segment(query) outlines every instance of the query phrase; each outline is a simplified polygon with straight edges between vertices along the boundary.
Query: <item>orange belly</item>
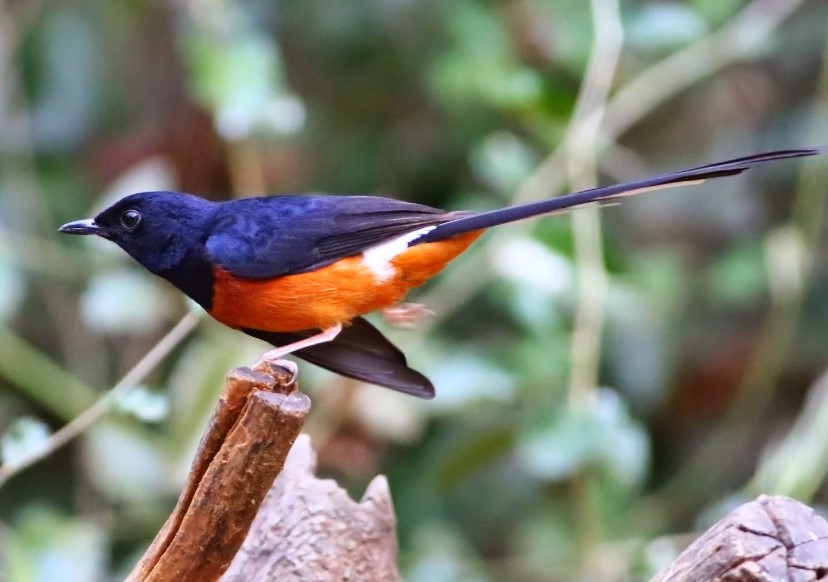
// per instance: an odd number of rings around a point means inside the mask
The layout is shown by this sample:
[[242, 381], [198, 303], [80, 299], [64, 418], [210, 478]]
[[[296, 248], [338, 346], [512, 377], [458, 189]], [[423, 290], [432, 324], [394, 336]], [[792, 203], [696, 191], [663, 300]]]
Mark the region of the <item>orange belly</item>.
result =
[[230, 327], [282, 332], [327, 328], [339, 324], [347, 325], [354, 317], [398, 304], [409, 289], [417, 287], [444, 268], [446, 264], [466, 249], [484, 231], [476, 231], [442, 241], [417, 245], [409, 248], [392, 259], [393, 274], [383, 281], [363, 262], [361, 256], [349, 257], [315, 271], [263, 280], [237, 278], [221, 268], [215, 270], [214, 292], [211, 313], [214, 318]]

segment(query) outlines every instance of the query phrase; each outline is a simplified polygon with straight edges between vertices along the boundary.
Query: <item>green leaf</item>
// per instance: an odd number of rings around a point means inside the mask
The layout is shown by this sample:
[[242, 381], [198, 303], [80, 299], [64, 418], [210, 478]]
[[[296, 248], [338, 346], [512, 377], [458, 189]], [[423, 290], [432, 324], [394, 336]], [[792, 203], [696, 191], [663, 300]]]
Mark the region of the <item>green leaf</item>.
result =
[[[56, 363], [53, 359], [21, 337], [11, 329], [0, 327], [0, 375], [10, 381], [18, 390], [66, 421], [70, 420], [94, 402], [97, 396], [96, 391]], [[61, 390], [55, 390], [53, 386], [60, 386]]]
[[95, 582], [106, 578], [105, 573], [107, 553], [107, 541], [104, 531], [91, 520], [66, 518], [50, 508], [30, 507], [23, 511], [15, 526], [17, 535], [11, 570], [17, 575], [11, 575], [10, 580], [33, 582]]
[[446, 18], [450, 24], [454, 45], [453, 49], [445, 53], [433, 66], [431, 78], [435, 92], [446, 100], [467, 106], [471, 102], [476, 101], [490, 104], [501, 109], [516, 110], [531, 108], [540, 104], [543, 96], [543, 80], [538, 72], [523, 65], [516, 57], [502, 19], [497, 17], [497, 12], [488, 10], [474, 2], [447, 3]]
[[7, 246], [4, 237], [0, 236], [0, 322], [7, 322], [17, 311], [25, 292], [25, 280], [22, 273], [16, 266], [11, 255], [11, 248]]
[[705, 279], [707, 290], [713, 300], [721, 305], [736, 306], [743, 306], [760, 299], [767, 291], [767, 272], [763, 247], [758, 241], [732, 249], [709, 268], [706, 274]]
[[410, 582], [455, 582], [461, 580], [465, 582], [490, 582], [491, 578], [485, 574], [473, 547], [464, 539], [460, 532], [454, 530], [450, 525], [442, 523], [421, 524], [415, 534], [413, 558], [405, 573], [405, 579]]
[[626, 404], [616, 391], [600, 387], [595, 393], [593, 412], [601, 428], [602, 435], [598, 458], [602, 466], [610, 475], [615, 482], [629, 488], [639, 485], [645, 477], [649, 464], [649, 440], [646, 432], [642, 426], [630, 418]]
[[494, 189], [506, 194], [514, 191], [537, 164], [537, 157], [532, 149], [515, 135], [505, 131], [500, 131], [489, 136], [473, 151], [471, 161], [473, 169], [480, 179]]
[[195, 93], [201, 101], [215, 111], [218, 130], [229, 139], [240, 139], [246, 137], [259, 128], [271, 130], [279, 134], [294, 133], [303, 127], [305, 120], [305, 105], [299, 98], [291, 94], [283, 87], [281, 58], [277, 46], [268, 38], [247, 30], [244, 34], [228, 34], [224, 36], [202, 33], [191, 36], [186, 46], [190, 64]]
[[515, 392], [514, 378], [502, 369], [496, 367], [481, 354], [469, 350], [459, 353], [445, 354], [443, 359], [429, 375], [435, 386], [445, 387], [437, 400], [433, 401], [433, 409], [445, 412], [460, 408], [472, 402], [487, 400], [494, 401], [509, 401], [513, 399]]
[[32, 417], [21, 417], [13, 422], [0, 437], [0, 459], [5, 466], [14, 466], [32, 455], [40, 452], [45, 448], [47, 440], [51, 432], [49, 428], [42, 420]]
[[83, 321], [89, 328], [102, 333], [118, 334], [123, 333], [144, 333], [152, 330], [161, 322], [167, 311], [168, 306], [157, 285], [146, 275], [135, 270], [124, 268], [97, 273], [92, 279], [81, 299], [81, 313]]
[[565, 409], [548, 423], [534, 428], [525, 434], [518, 446], [517, 453], [519, 459], [529, 472], [543, 479], [558, 480], [570, 477], [589, 464], [599, 466], [610, 473], [613, 480], [628, 488], [639, 484], [646, 474], [649, 458], [649, 444], [644, 430], [630, 419], [625, 404], [616, 392], [608, 389], [596, 389], [590, 409], [583, 411]]
[[550, 480], [560, 480], [572, 475], [588, 462], [595, 458], [601, 434], [598, 427], [591, 416], [570, 411], [566, 411], [548, 425], [531, 431], [523, 437], [517, 448], [518, 459], [529, 472], [539, 478]]
[[167, 418], [169, 411], [169, 400], [166, 394], [150, 391], [146, 386], [140, 385], [131, 389], [115, 400], [113, 404], [115, 409], [121, 412], [132, 416], [144, 422], [151, 423], [157, 423]]
[[680, 47], [690, 43], [706, 34], [708, 30], [705, 20], [692, 8], [676, 2], [654, 2], [646, 4], [634, 14], [627, 29], [628, 41], [630, 45], [648, 51], [661, 52]]
[[111, 417], [94, 426], [83, 439], [85, 464], [89, 474], [94, 476], [95, 487], [109, 499], [126, 503], [145, 503], [162, 495], [166, 495], [175, 489], [174, 476], [170, 474], [164, 448], [156, 445], [153, 434], [140, 425], [133, 423], [126, 423], [116, 417]]
[[106, 55], [100, 36], [95, 29], [91, 19], [66, 4], [54, 6], [52, 10], [44, 11], [40, 23], [40, 34], [33, 35], [35, 61], [27, 64], [27, 69], [37, 76], [36, 90], [32, 105], [32, 117], [33, 133], [38, 147], [46, 151], [68, 153], [92, 133], [98, 119], [102, 97], [101, 87]]

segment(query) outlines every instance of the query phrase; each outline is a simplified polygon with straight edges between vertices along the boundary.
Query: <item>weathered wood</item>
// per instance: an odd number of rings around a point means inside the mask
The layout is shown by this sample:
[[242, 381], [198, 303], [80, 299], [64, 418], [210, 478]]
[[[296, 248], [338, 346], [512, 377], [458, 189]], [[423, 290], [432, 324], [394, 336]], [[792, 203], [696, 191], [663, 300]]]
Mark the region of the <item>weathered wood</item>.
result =
[[397, 566], [396, 520], [386, 478], [382, 476], [373, 478], [360, 502], [356, 502], [332, 480], [315, 478], [316, 456], [306, 435], [302, 435], [296, 442], [281, 473], [269, 493], [240, 551], [222, 578], [222, 582], [244, 582], [274, 580], [281, 582], [331, 582], [336, 581], [395, 582], [401, 580]]
[[179, 582], [183, 580], [213, 581], [220, 577], [241, 545], [262, 501], [282, 468], [291, 446], [300, 432], [310, 408], [310, 400], [303, 394], [296, 392], [291, 369], [265, 365], [253, 370], [242, 367], [229, 372], [217, 407], [199, 446], [187, 483], [171, 516], [128, 578], [127, 582]]
[[740, 506], [704, 533], [677, 558], [672, 565], [658, 574], [651, 582], [811, 582], [828, 580], [828, 523], [807, 506], [787, 497], [762, 495], [754, 501]]

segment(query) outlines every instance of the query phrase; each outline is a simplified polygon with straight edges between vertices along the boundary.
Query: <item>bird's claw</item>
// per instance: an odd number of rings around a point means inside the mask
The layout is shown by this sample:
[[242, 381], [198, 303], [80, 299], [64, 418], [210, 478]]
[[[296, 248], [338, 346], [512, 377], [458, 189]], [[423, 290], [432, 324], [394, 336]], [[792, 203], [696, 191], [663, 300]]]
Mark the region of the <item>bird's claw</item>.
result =
[[265, 352], [256, 362], [252, 367], [252, 369], [266, 373], [276, 378], [279, 384], [287, 387], [295, 384], [298, 377], [299, 369], [297, 364], [291, 360], [281, 359], [272, 359], [267, 357], [269, 352]]

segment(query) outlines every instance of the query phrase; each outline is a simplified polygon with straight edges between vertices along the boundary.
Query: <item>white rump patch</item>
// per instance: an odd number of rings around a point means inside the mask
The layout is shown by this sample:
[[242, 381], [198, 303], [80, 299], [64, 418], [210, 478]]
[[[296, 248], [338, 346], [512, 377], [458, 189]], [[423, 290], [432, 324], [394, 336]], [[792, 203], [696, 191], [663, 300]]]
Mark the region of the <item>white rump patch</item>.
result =
[[391, 262], [394, 258], [407, 250], [411, 242], [433, 230], [437, 225], [432, 225], [397, 237], [370, 248], [363, 252], [362, 257], [362, 263], [370, 269], [376, 276], [379, 282], [385, 281], [391, 278], [396, 274]]

